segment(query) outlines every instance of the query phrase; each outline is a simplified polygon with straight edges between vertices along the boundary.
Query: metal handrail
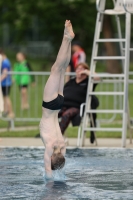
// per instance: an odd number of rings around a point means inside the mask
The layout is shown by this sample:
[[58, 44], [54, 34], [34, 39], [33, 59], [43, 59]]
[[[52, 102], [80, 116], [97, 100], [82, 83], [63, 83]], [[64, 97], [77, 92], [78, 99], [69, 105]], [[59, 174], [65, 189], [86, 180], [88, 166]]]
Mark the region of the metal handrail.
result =
[[[131, 14], [133, 14], [133, 12], [129, 11], [127, 8], [127, 4], [126, 0], [123, 0], [123, 6], [126, 12], [127, 12]], [[133, 2], [132, 5], [133, 7]]]
[[[32, 71], [28, 72], [21, 72], [9, 71], [5, 74], [10, 75], [50, 75], [51, 72], [34, 71], [33, 73], [33, 71], [31, 72]], [[106, 77], [110, 78], [119, 77], [123, 78], [125, 76], [121, 73], [117, 74], [114, 74], [106, 72], [97, 72], [98, 76], [102, 78], [108, 78]], [[74, 76], [77, 74], [74, 72], [65, 72], [65, 75], [69, 75]], [[129, 71], [129, 74], [132, 75], [133, 75], [133, 71]], [[91, 76], [93, 77], [96, 76], [92, 74]], [[97, 82], [101, 82], [101, 80], [99, 81], [94, 81]], [[1, 76], [1, 72], [0, 74]]]
[[87, 103], [82, 103], [80, 106], [80, 117], [84, 116], [83, 115], [83, 109], [86, 104]]
[[96, 7], [97, 11], [103, 14], [104, 14], [104, 11], [100, 10], [99, 6], [100, 0], [96, 0]]
[[[34, 71], [30, 72], [32, 71], [27, 72], [29, 71], [25, 72], [17, 72], [13, 71], [9, 71], [5, 74], [12, 75], [50, 75], [51, 72], [47, 72], [37, 71], [32, 72]], [[74, 72], [66, 72], [65, 75], [72, 75], [70, 76], [74, 75], [73, 76], [77, 74]]]
[[[96, 0], [96, 7], [97, 11], [101, 13], [102, 14], [107, 14], [105, 11], [107, 10], [101, 10], [99, 6], [100, 2], [100, 0]], [[127, 6], [126, 0], [123, 0], [123, 9], [126, 10], [124, 11], [129, 13], [132, 14], [133, 13], [133, 12], [132, 12], [128, 10], [126, 4]], [[115, 4], [117, 3], [117, 0], [115, 1], [116, 0], [112, 0], [114, 5], [114, 9], [113, 7], [111, 10], [115, 10]]]

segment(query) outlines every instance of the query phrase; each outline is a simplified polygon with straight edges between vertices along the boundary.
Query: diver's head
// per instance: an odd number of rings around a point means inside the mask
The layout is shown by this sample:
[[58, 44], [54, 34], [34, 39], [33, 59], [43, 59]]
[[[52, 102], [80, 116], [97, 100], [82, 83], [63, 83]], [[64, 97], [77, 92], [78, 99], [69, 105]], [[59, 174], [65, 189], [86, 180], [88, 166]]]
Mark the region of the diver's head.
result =
[[51, 169], [54, 170], [60, 169], [64, 167], [65, 163], [65, 159], [61, 152], [56, 152], [58, 153], [54, 152], [53, 153], [51, 157]]

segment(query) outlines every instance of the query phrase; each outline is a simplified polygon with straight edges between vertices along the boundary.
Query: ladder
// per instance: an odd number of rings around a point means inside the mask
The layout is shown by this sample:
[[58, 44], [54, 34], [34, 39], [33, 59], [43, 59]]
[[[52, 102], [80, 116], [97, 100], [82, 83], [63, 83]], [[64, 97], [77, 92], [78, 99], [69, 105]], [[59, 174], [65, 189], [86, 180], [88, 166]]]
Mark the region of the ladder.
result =
[[[105, 11], [105, 6], [106, 0], [97, 0], [96, 2], [97, 12], [98, 10], [95, 28], [95, 32], [93, 44], [92, 54], [90, 66], [90, 74], [89, 78], [87, 94], [86, 99], [86, 103], [83, 120], [82, 127], [81, 135], [80, 146], [83, 146], [84, 144], [85, 137], [86, 131], [93, 131], [120, 132], [122, 133], [122, 147], [126, 147], [126, 135], [129, 115], [128, 114], [128, 85], [129, 65], [129, 61], [130, 55], [129, 51], [130, 47], [131, 17], [131, 13], [133, 13], [133, 0], [113, 0], [114, 5], [114, 9], [106, 10]], [[123, 69], [123, 73], [121, 74], [112, 74], [106, 73], [98, 74], [99, 77], [102, 78], [102, 82], [104, 82], [104, 77], [108, 78], [108, 79], [111, 83], [111, 78], [115, 78], [117, 80], [115, 81], [120, 81], [124, 86], [122, 91], [117, 92], [111, 91], [106, 92], [102, 91], [98, 92], [93, 92], [92, 90], [94, 82], [93, 78], [95, 77], [94, 73], [96, 70], [96, 65], [97, 61], [101, 61], [104, 60], [120, 60], [122, 63]], [[90, 114], [95, 113], [117, 113], [121, 114], [122, 118], [122, 124], [121, 128], [116, 128], [118, 127], [113, 128], [97, 127], [88, 127], [88, 123], [86, 123], [88, 116], [89, 112]], [[91, 99], [91, 95], [108, 95], [112, 96], [116, 95], [124, 97], [123, 98], [123, 108], [118, 110], [118, 109], [113, 110], [109, 109], [93, 110], [90, 107]], [[100, 33], [102, 29], [103, 18], [105, 14], [110, 15], [115, 15], [116, 17], [117, 26], [118, 32], [118, 36], [119, 38], [100, 39]], [[105, 42], [118, 42], [120, 46], [120, 56], [98, 56], [98, 51], [99, 43], [103, 43]], [[125, 38], [122, 38], [121, 29], [119, 18], [121, 14], [125, 15]], [[125, 51], [123, 51], [123, 42], [125, 45]]]

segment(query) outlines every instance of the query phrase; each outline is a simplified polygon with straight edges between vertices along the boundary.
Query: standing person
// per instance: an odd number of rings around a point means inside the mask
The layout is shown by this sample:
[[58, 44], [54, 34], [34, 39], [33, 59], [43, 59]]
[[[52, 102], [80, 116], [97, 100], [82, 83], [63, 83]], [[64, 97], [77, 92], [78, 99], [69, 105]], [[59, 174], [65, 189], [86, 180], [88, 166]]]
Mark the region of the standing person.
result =
[[40, 135], [45, 146], [44, 159], [45, 170], [46, 174], [46, 178], [52, 178], [52, 170], [63, 168], [63, 167], [65, 163], [65, 157], [64, 159], [66, 149], [64, 139], [61, 132], [59, 125], [58, 118], [58, 113], [61, 108], [63, 104], [64, 99], [63, 95], [64, 79], [65, 72], [68, 65], [70, 61], [71, 51], [71, 41], [74, 37], [74, 35], [71, 23], [68, 19], [67, 21], [66, 19], [65, 24], [64, 34], [61, 46], [55, 62], [51, 69], [51, 73], [49, 78], [45, 86], [44, 91], [42, 107], [42, 117], [40, 123]]
[[3, 50], [0, 50], [0, 54], [2, 57], [1, 73], [0, 81], [1, 83], [3, 96], [4, 98], [4, 110], [3, 115], [4, 117], [13, 118], [14, 116], [12, 105], [12, 104], [11, 100], [9, 96], [12, 83], [11, 79], [11, 75], [6, 74], [11, 71], [11, 64], [9, 60]]
[[[86, 61], [86, 56], [85, 52], [82, 47], [81, 43], [79, 41], [75, 41], [73, 42], [72, 43], [72, 54], [70, 62], [66, 70], [66, 72], [75, 72], [76, 68], [76, 66], [80, 63], [85, 63]], [[70, 76], [66, 76], [65, 82], [66, 80], [66, 82], [70, 80]]]
[[[21, 109], [29, 109], [28, 96], [28, 85], [32, 82], [34, 82], [34, 76], [32, 76], [28, 74], [24, 74], [20, 75], [21, 74], [16, 74], [14, 77], [14, 78], [16, 82], [19, 86], [21, 94]], [[16, 60], [18, 61], [14, 66], [14, 71], [17, 72], [27, 72], [32, 71], [30, 64], [27, 62], [25, 54], [21, 52], [18, 52], [16, 55]]]
[[[85, 63], [79, 63], [76, 68], [76, 78], [71, 79], [65, 84], [63, 94], [64, 92], [64, 103], [62, 108], [60, 112], [59, 113], [59, 118], [61, 118], [60, 125], [61, 131], [63, 135], [70, 122], [71, 121], [75, 118], [74, 117], [78, 115], [80, 111], [80, 105], [86, 101], [86, 97], [88, 84], [90, 72], [88, 65]], [[91, 99], [91, 109], [95, 109], [98, 107], [99, 103], [99, 102], [96, 96], [93, 95]], [[92, 113], [92, 120], [90, 116], [90, 119], [91, 127], [95, 126], [96, 128], [96, 117], [97, 117], [96, 113]], [[95, 135], [93, 131], [91, 131], [90, 138], [90, 142], [93, 143], [95, 139]], [[80, 119], [78, 118], [77, 122], [75, 122], [75, 126], [80, 124]], [[95, 75], [94, 80], [98, 80], [100, 79], [96, 73], [95, 72], [96, 77]], [[93, 91], [94, 91], [97, 84], [94, 84], [93, 87]], [[94, 121], [94, 126], [93, 124]]]
[[[1, 82], [0, 83], [0, 117], [1, 115], [4, 110], [4, 104], [2, 91]], [[0, 54], [0, 80], [1, 78], [1, 68], [2, 60], [2, 56]]]

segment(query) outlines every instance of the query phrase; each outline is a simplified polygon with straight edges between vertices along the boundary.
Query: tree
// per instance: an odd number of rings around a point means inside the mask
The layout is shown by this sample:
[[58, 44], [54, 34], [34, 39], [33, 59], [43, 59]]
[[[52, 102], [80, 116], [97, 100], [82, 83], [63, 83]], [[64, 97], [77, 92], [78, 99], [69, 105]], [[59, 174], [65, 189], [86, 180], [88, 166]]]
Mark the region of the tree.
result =
[[[35, 1], [31, 0], [27, 1], [28, 0], [14, 0], [13, 2], [8, 0], [1, 0], [0, 3], [1, 16], [0, 19], [0, 30], [4, 23], [9, 24], [10, 28], [10, 43], [25, 43], [30, 40], [37, 38], [40, 41], [51, 41], [51, 42], [56, 53], [61, 42], [64, 27], [63, 26], [65, 20], [69, 18], [72, 22], [76, 36], [75, 40], [80, 40], [87, 54], [87, 61], [89, 62], [91, 57], [92, 47], [93, 40], [94, 36], [96, 17], [97, 11], [96, 12], [95, 0], [39, 0]], [[112, 21], [109, 16], [105, 16], [103, 30], [104, 37], [113, 37]], [[107, 61], [107, 71], [114, 73], [120, 71], [119, 63], [114, 61]], [[116, 50], [115, 46], [111, 45], [111, 43], [107, 43], [105, 44], [107, 55], [116, 55]], [[108, 7], [112, 7], [112, 1], [106, 1]], [[33, 26], [36, 30], [36, 37], [33, 36]], [[124, 23], [122, 20], [122, 26]], [[0, 35], [0, 38], [2, 38], [2, 35]], [[1, 30], [0, 34], [2, 34]], [[133, 36], [133, 30], [132, 33]]]
[[[114, 30], [112, 22], [110, 15], [106, 15], [104, 16], [103, 27], [103, 34], [104, 38], [113, 38], [114, 36]], [[119, 62], [117, 61], [119, 60], [107, 60], [106, 63], [107, 69], [106, 67], [107, 72], [112, 73], [120, 73], [122, 70]], [[117, 56], [118, 54], [117, 50], [116, 49], [115, 43], [110, 42], [106, 42], [105, 45], [106, 52], [106, 56]]]
[[18, 0], [14, 0], [14, 2], [9, 1], [1, 0], [0, 5], [0, 9], [3, 10], [3, 13], [0, 20], [1, 24], [6, 22], [10, 25], [12, 32], [12, 41], [21, 42], [25, 41], [31, 37], [32, 33], [31, 29], [33, 17], [36, 16], [38, 21], [39, 31], [39, 36], [40, 40], [50, 40], [53, 44], [56, 51], [59, 46], [61, 41], [63, 30], [63, 26], [65, 19], [69, 19], [72, 21], [76, 35], [76, 39], [78, 39], [82, 42], [85, 49], [88, 53], [90, 58], [94, 32], [95, 20], [96, 15], [95, 2], [87, 0], [48, 0], [42, 0], [34, 1]]

